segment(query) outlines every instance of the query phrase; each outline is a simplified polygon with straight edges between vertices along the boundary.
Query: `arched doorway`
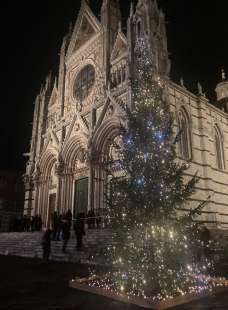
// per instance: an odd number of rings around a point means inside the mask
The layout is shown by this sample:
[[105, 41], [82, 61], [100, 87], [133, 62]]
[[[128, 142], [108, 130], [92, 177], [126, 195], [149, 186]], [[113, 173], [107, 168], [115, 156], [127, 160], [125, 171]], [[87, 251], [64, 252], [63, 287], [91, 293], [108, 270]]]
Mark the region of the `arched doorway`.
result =
[[64, 173], [62, 177], [63, 178], [62, 191], [63, 195], [62, 204], [64, 207], [63, 211], [65, 212], [70, 209], [75, 217], [76, 213], [80, 213], [81, 212], [86, 213], [88, 208], [88, 184], [89, 170], [86, 159], [86, 151], [87, 147], [86, 140], [81, 136], [75, 136], [68, 141], [63, 150], [63, 159], [66, 165]]
[[48, 203], [47, 222], [47, 227], [51, 227], [52, 223], [53, 225], [52, 221], [53, 213], [55, 212], [56, 208], [57, 193], [58, 177], [56, 173], [55, 165], [53, 165], [50, 176], [49, 183], [49, 194]]
[[84, 177], [86, 178], [82, 178], [75, 181], [75, 185], [74, 202], [74, 209], [73, 207], [74, 213], [74, 218], [75, 218], [77, 213], [82, 213], [86, 214], [88, 211], [88, 177]]

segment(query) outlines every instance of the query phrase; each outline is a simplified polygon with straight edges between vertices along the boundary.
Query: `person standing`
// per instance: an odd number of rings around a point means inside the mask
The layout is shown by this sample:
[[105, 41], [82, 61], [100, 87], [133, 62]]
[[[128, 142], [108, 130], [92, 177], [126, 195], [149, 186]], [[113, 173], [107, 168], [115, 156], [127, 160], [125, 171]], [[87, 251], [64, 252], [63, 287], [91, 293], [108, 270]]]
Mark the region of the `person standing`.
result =
[[204, 257], [205, 256], [208, 260], [210, 257], [210, 249], [211, 235], [209, 229], [205, 226], [203, 226], [201, 230], [201, 240], [203, 244]]
[[41, 231], [42, 229], [42, 225], [43, 225], [41, 216], [38, 216], [37, 221], [37, 227], [38, 231]]
[[83, 245], [83, 237], [85, 234], [84, 218], [84, 214], [83, 213], [76, 215], [76, 220], [74, 225], [74, 229], [77, 242], [76, 249], [80, 251]]
[[99, 229], [101, 228], [101, 218], [102, 220], [101, 215], [99, 209], [98, 209], [96, 213], [96, 228]]
[[69, 228], [70, 229], [71, 229], [72, 221], [72, 214], [71, 210], [68, 210], [66, 214], [65, 213], [65, 217], [67, 221]]
[[51, 250], [51, 236], [52, 232], [51, 229], [47, 229], [44, 234], [42, 238], [42, 243], [43, 255], [43, 259], [46, 261], [50, 260], [49, 259], [50, 254]]
[[56, 241], [57, 234], [58, 224], [58, 215], [57, 211], [54, 211], [53, 216], [52, 214], [52, 219], [53, 235], [53, 240]]
[[70, 238], [70, 230], [69, 223], [66, 218], [64, 218], [62, 226], [62, 233], [63, 243], [62, 252], [65, 253], [66, 253], [66, 249], [68, 242]]
[[87, 214], [88, 219], [87, 221], [88, 225], [88, 229], [95, 229], [95, 215], [94, 210], [89, 210]]

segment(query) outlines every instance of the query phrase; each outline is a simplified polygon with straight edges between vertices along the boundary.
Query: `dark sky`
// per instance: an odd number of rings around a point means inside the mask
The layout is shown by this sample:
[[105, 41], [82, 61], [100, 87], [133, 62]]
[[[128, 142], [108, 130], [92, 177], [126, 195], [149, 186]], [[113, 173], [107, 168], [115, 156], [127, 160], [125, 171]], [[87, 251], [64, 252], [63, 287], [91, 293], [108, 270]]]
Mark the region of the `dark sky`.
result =
[[[1, 95], [0, 128], [1, 135], [0, 144], [0, 169], [14, 169], [23, 170], [25, 165], [23, 153], [29, 151], [29, 143], [32, 129], [31, 125], [33, 114], [33, 104], [35, 96], [49, 71], [57, 67], [59, 59], [58, 55], [63, 36], [67, 33], [70, 22], [75, 23], [81, 0], [68, 0], [61, 2], [61, 6], [55, 1], [48, 0], [32, 1], [22, 1], [4, 1], [0, 6], [1, 22]], [[202, 0], [160, 0], [160, 5], [167, 15], [168, 43], [172, 66], [171, 78], [177, 82], [182, 75], [189, 90], [195, 91], [197, 82], [199, 80], [207, 94], [213, 100], [215, 86], [220, 79], [220, 71], [223, 66], [228, 73], [228, 22], [227, 15], [228, 7], [227, 0], [214, 1]], [[100, 9], [101, 0], [91, 0], [91, 7], [98, 13]], [[121, 6], [124, 10], [124, 15], [129, 9], [130, 0], [120, 0]]]

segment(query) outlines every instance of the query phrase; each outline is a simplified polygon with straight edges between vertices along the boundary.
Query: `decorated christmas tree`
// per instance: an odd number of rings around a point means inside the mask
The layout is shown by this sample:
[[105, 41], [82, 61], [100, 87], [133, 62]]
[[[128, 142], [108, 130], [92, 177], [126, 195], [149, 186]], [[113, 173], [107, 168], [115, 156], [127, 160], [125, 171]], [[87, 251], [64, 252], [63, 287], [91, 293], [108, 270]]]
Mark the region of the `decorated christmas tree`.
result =
[[[188, 199], [195, 192], [194, 187], [198, 181], [197, 175], [186, 179], [186, 174], [190, 164], [179, 161], [176, 153], [178, 138], [178, 130], [174, 131], [174, 121], [166, 95], [165, 83], [154, 74], [153, 63], [147, 46], [144, 41], [138, 41], [135, 53], [136, 57], [136, 70], [132, 88], [132, 109], [126, 108], [127, 122], [120, 130], [121, 144], [115, 146], [119, 156], [118, 164], [121, 168], [121, 174], [117, 177], [113, 175], [107, 200], [108, 215], [113, 233], [112, 245], [108, 249], [105, 254], [108, 263], [112, 268], [104, 277], [100, 275], [99, 286], [127, 294], [141, 296], [145, 298], [152, 296], [155, 300], [160, 300], [189, 292], [198, 292], [208, 286], [206, 278], [202, 276], [210, 264], [205, 260], [199, 259], [201, 243], [199, 239], [197, 226], [193, 220], [194, 216], [200, 213], [203, 204], [192, 208], [190, 212], [181, 213], [178, 209], [185, 207]], [[107, 165], [112, 172], [112, 162]]]

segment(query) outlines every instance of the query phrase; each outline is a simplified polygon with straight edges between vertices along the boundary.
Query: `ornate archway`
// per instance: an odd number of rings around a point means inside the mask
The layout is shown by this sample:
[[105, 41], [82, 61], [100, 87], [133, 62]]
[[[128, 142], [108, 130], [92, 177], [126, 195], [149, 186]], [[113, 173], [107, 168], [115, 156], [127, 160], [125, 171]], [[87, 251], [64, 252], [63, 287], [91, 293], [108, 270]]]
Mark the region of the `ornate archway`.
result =
[[47, 150], [42, 156], [36, 169], [36, 180], [35, 184], [36, 188], [35, 203], [35, 213], [41, 215], [44, 227], [47, 227], [50, 223], [51, 213], [53, 213], [55, 209], [55, 204], [54, 195], [50, 200], [50, 190], [53, 185], [53, 180], [55, 179], [56, 188], [54, 190], [52, 194], [55, 194], [56, 197], [57, 187], [57, 182], [55, 174], [55, 164], [57, 160], [57, 153], [53, 150]]
[[[64, 164], [64, 170], [60, 173], [59, 188], [59, 195], [58, 200], [60, 212], [63, 213], [67, 211], [67, 210], [71, 210], [74, 215], [75, 211], [75, 194], [76, 190], [75, 188], [78, 180], [85, 178], [88, 178], [88, 168], [86, 160], [87, 146], [87, 139], [82, 135], [78, 135], [71, 138], [64, 146], [61, 154], [62, 160]], [[86, 198], [88, 202], [88, 192]]]
[[96, 209], [104, 209], [106, 206], [106, 202], [105, 195], [107, 192], [108, 178], [106, 166], [109, 159], [110, 153], [110, 149], [113, 144], [114, 140], [119, 136], [120, 126], [120, 122], [118, 118], [114, 118], [110, 120], [110, 119], [103, 123], [93, 138], [93, 153], [94, 157], [93, 168], [93, 180], [94, 192], [93, 207]]

